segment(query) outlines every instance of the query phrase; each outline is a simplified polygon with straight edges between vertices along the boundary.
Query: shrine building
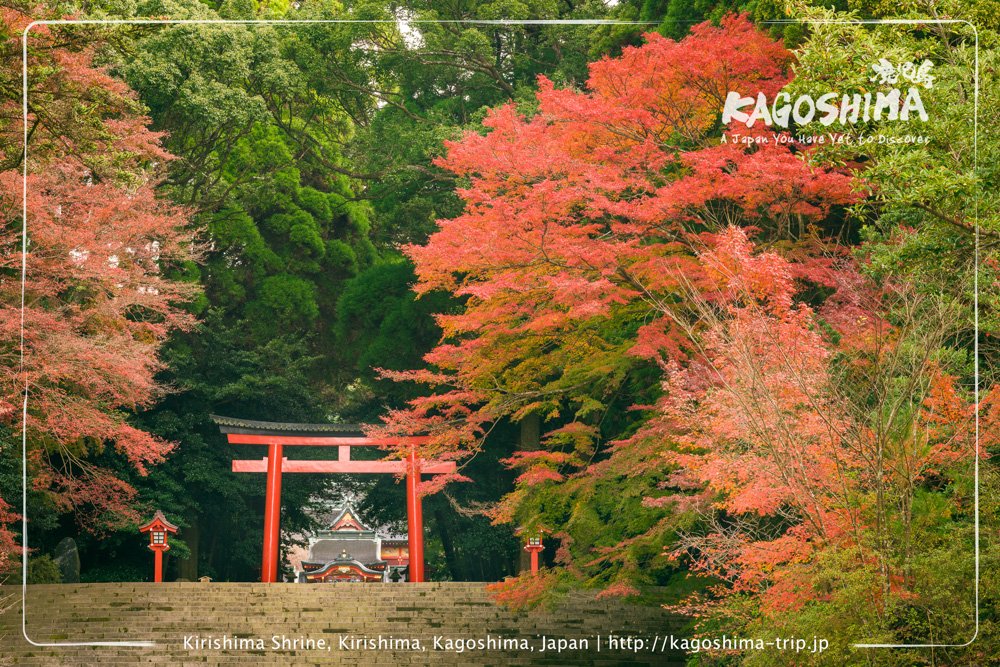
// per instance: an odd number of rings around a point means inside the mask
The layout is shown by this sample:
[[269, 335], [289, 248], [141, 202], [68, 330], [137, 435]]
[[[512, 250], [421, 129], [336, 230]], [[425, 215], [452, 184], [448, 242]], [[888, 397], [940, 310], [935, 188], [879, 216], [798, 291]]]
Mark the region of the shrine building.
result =
[[296, 581], [300, 583], [373, 582], [398, 582], [407, 580], [409, 560], [408, 536], [384, 536], [362, 522], [353, 508], [349, 505], [334, 511], [334, 516], [327, 529], [319, 531], [309, 539], [308, 554], [301, 562], [301, 569], [297, 573]]

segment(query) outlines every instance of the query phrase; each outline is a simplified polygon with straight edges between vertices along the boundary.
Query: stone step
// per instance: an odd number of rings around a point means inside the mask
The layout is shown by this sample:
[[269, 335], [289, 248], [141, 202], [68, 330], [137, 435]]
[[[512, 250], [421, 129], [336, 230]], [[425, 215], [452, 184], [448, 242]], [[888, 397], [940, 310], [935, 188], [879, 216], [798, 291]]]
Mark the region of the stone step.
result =
[[[17, 665], [268, 665], [544, 665], [682, 665], [684, 654], [648, 650], [654, 638], [681, 634], [687, 620], [655, 607], [643, 607], [614, 599], [597, 599], [589, 592], [574, 592], [552, 608], [518, 613], [494, 604], [484, 584], [469, 583], [293, 585], [285, 584], [187, 582], [159, 584], [129, 583], [28, 586], [26, 631], [34, 642], [65, 644], [61, 646], [32, 646], [21, 634], [21, 588], [0, 587], [0, 599], [9, 598], [15, 605], [0, 617], [0, 656], [11, 656]], [[528, 648], [493, 646], [457, 651], [459, 641], [523, 640]], [[150, 647], [68, 646], [69, 642], [154, 641]], [[608, 645], [609, 634], [647, 642], [643, 650]], [[542, 636], [565, 641], [557, 652], [553, 647], [542, 653]], [[299, 645], [271, 646], [274, 635], [300, 641]], [[371, 650], [356, 640], [365, 638], [377, 641]], [[215, 647], [210, 640], [224, 638], [230, 643]], [[408, 641], [402, 642], [377, 644], [378, 638]], [[256, 640], [248, 645], [237, 645], [239, 638]], [[434, 637], [453, 644], [434, 645]]]

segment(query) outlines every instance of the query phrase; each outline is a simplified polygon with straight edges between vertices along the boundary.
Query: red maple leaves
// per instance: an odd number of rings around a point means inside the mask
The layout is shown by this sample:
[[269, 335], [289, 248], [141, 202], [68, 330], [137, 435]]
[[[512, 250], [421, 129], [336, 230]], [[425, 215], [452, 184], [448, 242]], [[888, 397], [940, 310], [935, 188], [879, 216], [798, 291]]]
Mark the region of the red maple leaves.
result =
[[[967, 425], [971, 407], [951, 379], [925, 357], [900, 352], [944, 345], [951, 324], [937, 316], [927, 297], [905, 285], [871, 283], [845, 249], [810, 226], [858, 198], [853, 174], [811, 163], [809, 150], [786, 136], [749, 144], [719, 140], [717, 120], [727, 90], [779, 91], [789, 80], [790, 54], [740, 18], [730, 16], [718, 28], [703, 24], [678, 43], [651, 35], [645, 45], [592, 65], [587, 91], [561, 90], [540, 78], [536, 112], [525, 117], [512, 104], [494, 110], [483, 123], [487, 130], [451, 143], [439, 164], [465, 180], [463, 214], [441, 223], [426, 245], [405, 248], [417, 267], [417, 292], [444, 289], [463, 300], [460, 311], [439, 316], [445, 338], [425, 359], [433, 369], [392, 375], [441, 388], [389, 417], [385, 431], [432, 433], [428, 455], [458, 456], [475, 449], [493, 421], [536, 413], [553, 426], [541, 453], [521, 453], [505, 462], [520, 471], [517, 489], [496, 508], [496, 521], [535, 521], [520, 513], [533, 495], [563, 484], [577, 491], [591, 479], [624, 479], [656, 470], [666, 475], [663, 495], [646, 499], [645, 505], [699, 513], [699, 529], [682, 535], [668, 553], [729, 583], [724, 590], [761, 595], [765, 610], [815, 597], [806, 565], [826, 546], [862, 548], [857, 567], [879, 563], [889, 590], [900, 579], [888, 538], [871, 538], [872, 527], [885, 531], [893, 511], [884, 498], [910, 493], [931, 469], [971, 457]], [[636, 435], [605, 446], [593, 464], [599, 433], [594, 425], [637, 357], [656, 363], [662, 372], [663, 396]], [[623, 549], [606, 549], [591, 564], [618, 558]], [[911, 318], [886, 317], [900, 310]]]
[[[20, 428], [20, 404], [26, 386], [28, 394], [27, 428], [34, 487], [50, 492], [59, 509], [77, 509], [93, 528], [130, 517], [133, 488], [88, 460], [106, 446], [114, 446], [141, 473], [167, 455], [172, 445], [127, 424], [125, 411], [148, 405], [161, 392], [153, 377], [160, 367], [156, 351], [171, 330], [192, 325], [192, 317], [180, 307], [193, 293], [193, 286], [169, 278], [165, 269], [193, 258], [184, 212], [157, 197], [154, 191], [169, 155], [159, 146], [159, 135], [150, 131], [131, 92], [123, 84], [92, 64], [93, 45], [76, 33], [73, 40], [63, 41], [53, 28], [44, 25], [29, 32], [29, 119], [26, 280], [24, 291], [24, 366], [18, 365], [21, 332], [22, 166], [15, 153], [6, 157], [8, 168], [0, 173], [1, 269], [6, 277], [0, 283], [0, 343], [9, 358], [0, 368], [0, 418]], [[22, 125], [18, 120], [3, 128], [9, 146], [17, 146]], [[8, 26], [26, 25], [27, 17], [7, 12]], [[6, 117], [19, 118], [19, 108], [8, 104]]]
[[662, 442], [662, 457], [674, 471], [668, 485], [677, 493], [655, 499], [661, 505], [667, 497], [701, 514], [702, 529], [683, 535], [672, 554], [688, 556], [690, 567], [728, 582], [720, 591], [759, 594], [765, 612], [778, 612], [822, 595], [812, 584], [806, 567], [820, 550], [834, 548], [853, 553], [852, 566], [878, 568], [887, 591], [906, 596], [904, 571], [915, 546], [893, 536], [891, 526], [913, 522], [912, 500], [921, 481], [974, 457], [973, 403], [963, 396], [955, 377], [942, 373], [933, 357], [955, 326], [938, 308], [934, 298], [905, 285], [869, 283], [846, 262], [841, 267], [841, 297], [825, 304], [823, 314], [840, 314], [829, 320], [797, 299], [791, 262], [770, 253], [755, 252], [743, 232], [732, 228], [702, 259], [717, 284], [708, 294], [689, 293], [687, 301], [696, 305], [702, 327], [694, 335], [700, 353], [688, 363], [668, 366], [659, 413], [630, 440]]
[[[686, 357], [688, 336], [675, 325], [672, 302], [690, 285], [701, 286], [712, 279], [697, 254], [731, 224], [753, 224], [771, 238], [788, 238], [793, 225], [855, 199], [849, 174], [810, 165], [807, 154], [790, 142], [751, 147], [721, 143], [711, 134], [727, 91], [735, 85], [777, 91], [787, 82], [791, 54], [740, 18], [729, 17], [718, 27], [701, 25], [680, 43], [651, 35], [647, 44], [593, 64], [587, 91], [561, 90], [541, 77], [534, 116], [522, 116], [512, 104], [493, 110], [484, 122], [487, 134], [470, 133], [450, 144], [440, 164], [468, 182], [459, 192], [466, 205], [461, 216], [444, 221], [426, 245], [405, 248], [416, 265], [418, 293], [442, 288], [465, 300], [460, 312], [439, 315], [445, 338], [425, 359], [435, 370], [391, 375], [396, 378], [427, 382], [447, 389], [414, 401], [408, 410], [392, 414], [387, 430], [429, 430], [435, 434], [434, 454], [474, 450], [487, 425], [498, 418], [538, 412], [555, 418], [565, 397], [581, 399], [584, 412], [601, 400], [583, 401], [581, 387], [601, 387], [613, 380], [628, 355], [662, 359]], [[638, 321], [638, 333], [624, 338], [612, 332], [621, 320]], [[806, 250], [800, 275], [826, 260]], [[536, 470], [525, 481], [556, 477]]]

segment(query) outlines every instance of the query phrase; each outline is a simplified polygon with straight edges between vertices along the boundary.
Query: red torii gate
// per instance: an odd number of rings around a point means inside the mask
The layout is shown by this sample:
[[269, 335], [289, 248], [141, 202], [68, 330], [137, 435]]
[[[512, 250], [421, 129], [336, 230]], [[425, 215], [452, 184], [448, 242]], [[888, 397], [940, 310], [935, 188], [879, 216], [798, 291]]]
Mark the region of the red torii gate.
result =
[[[239, 473], [267, 473], [261, 582], [276, 582], [279, 559], [281, 478], [283, 473], [349, 473], [406, 474], [409, 560], [409, 582], [424, 582], [422, 503], [416, 489], [422, 474], [438, 474], [455, 472], [458, 466], [452, 461], [426, 461], [417, 459], [415, 446], [429, 441], [427, 436], [379, 438], [367, 437], [359, 424], [314, 424], [265, 422], [211, 415], [231, 444], [264, 445], [268, 446], [268, 456], [259, 460], [233, 460], [232, 471]], [[368, 461], [350, 460], [351, 446], [381, 446], [410, 444], [409, 460], [380, 460]], [[289, 460], [283, 456], [283, 446], [321, 446], [338, 448], [338, 458], [334, 460]]]

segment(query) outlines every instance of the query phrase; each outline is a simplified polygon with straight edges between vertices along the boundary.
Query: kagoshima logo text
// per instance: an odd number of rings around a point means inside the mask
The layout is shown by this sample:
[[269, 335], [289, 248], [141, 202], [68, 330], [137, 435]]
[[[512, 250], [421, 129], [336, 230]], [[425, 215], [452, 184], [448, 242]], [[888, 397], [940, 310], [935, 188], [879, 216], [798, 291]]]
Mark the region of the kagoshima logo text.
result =
[[776, 94], [770, 101], [762, 91], [755, 97], [746, 97], [739, 91], [730, 91], [725, 101], [722, 122], [727, 125], [734, 121], [752, 128], [757, 122], [788, 129], [792, 121], [799, 125], [817, 121], [827, 127], [838, 121], [842, 126], [862, 122], [888, 120], [893, 121], [928, 120], [921, 94], [921, 88], [928, 89], [933, 88], [934, 78], [932, 73], [933, 63], [927, 59], [918, 65], [911, 62], [895, 64], [883, 58], [871, 66], [873, 73], [868, 80], [879, 85], [893, 87], [888, 90], [852, 94], [829, 92], [817, 96], [804, 94], [793, 99], [790, 93], [783, 91]]

